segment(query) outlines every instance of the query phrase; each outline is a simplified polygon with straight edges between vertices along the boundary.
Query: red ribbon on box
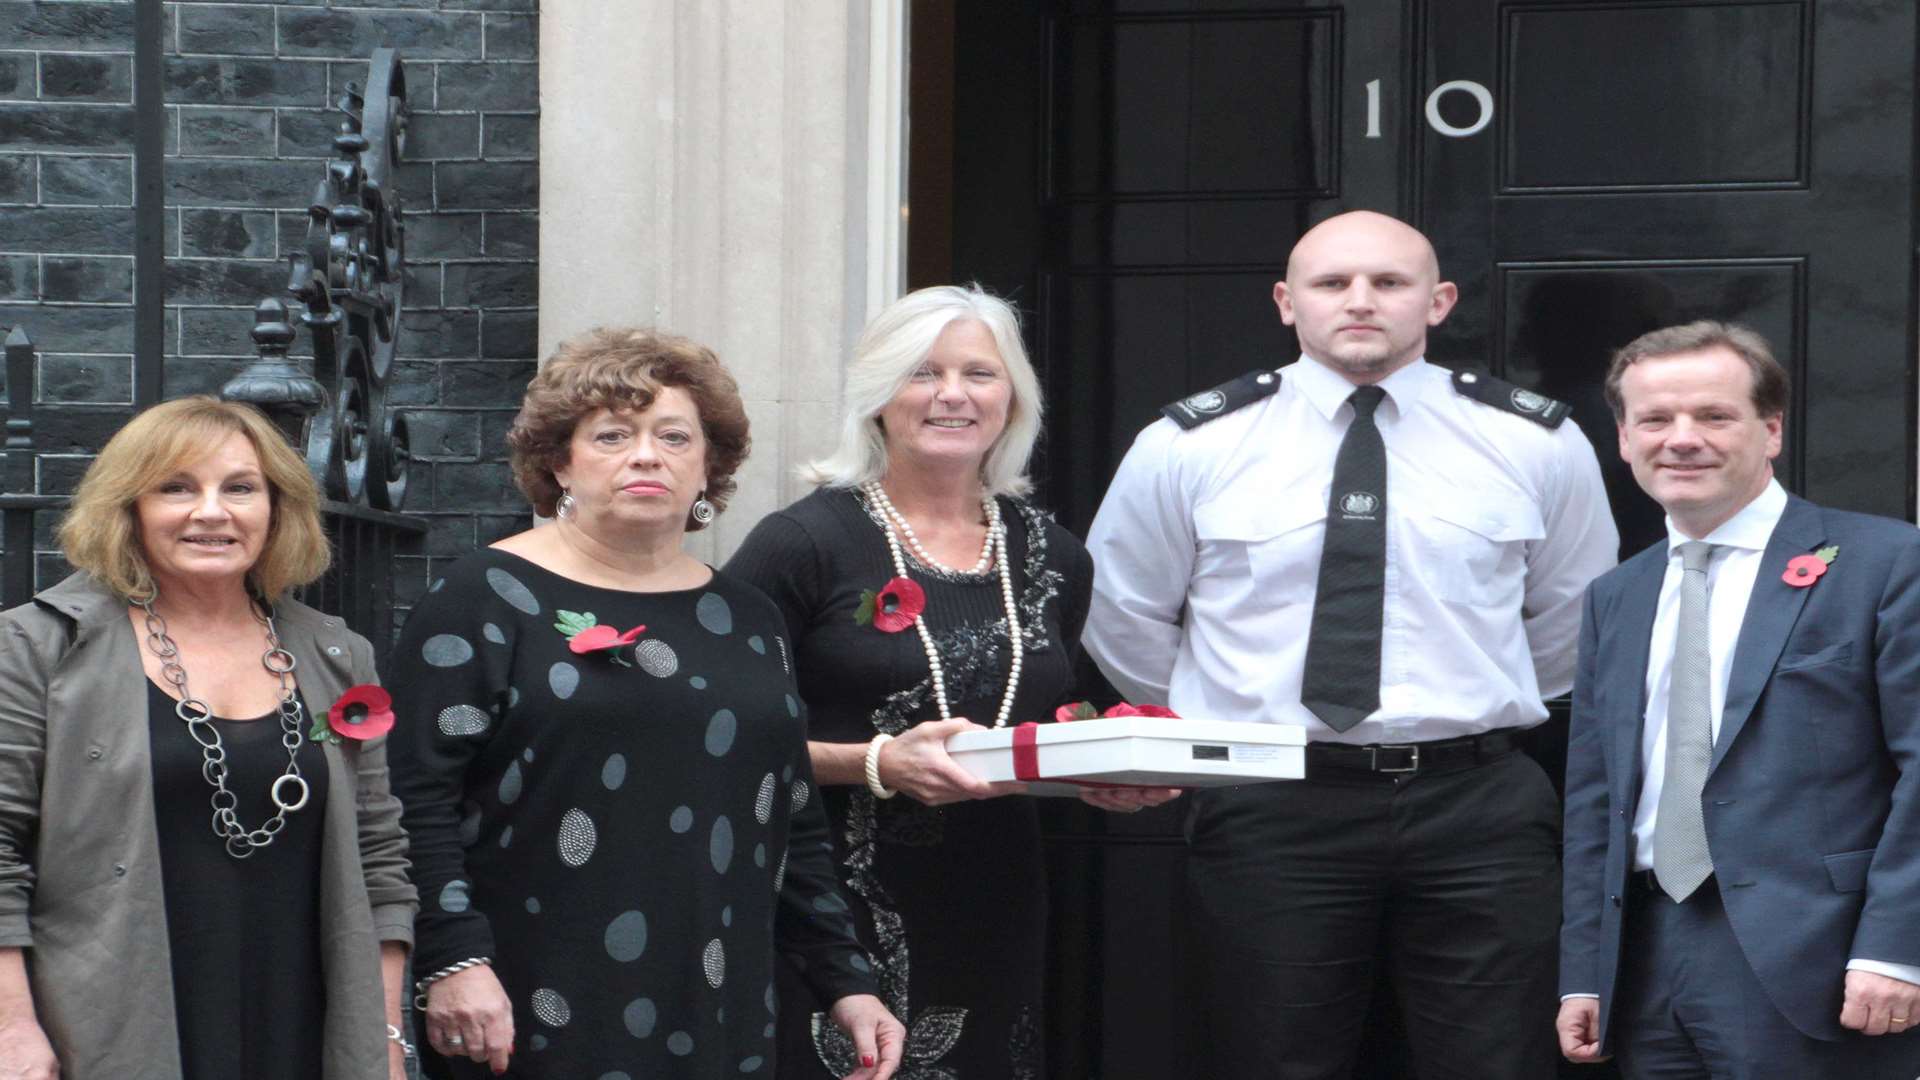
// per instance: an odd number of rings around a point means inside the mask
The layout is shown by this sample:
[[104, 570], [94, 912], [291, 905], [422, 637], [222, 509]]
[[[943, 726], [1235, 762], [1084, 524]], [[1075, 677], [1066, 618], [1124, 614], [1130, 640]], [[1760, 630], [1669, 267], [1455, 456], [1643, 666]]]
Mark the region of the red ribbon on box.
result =
[[1011, 749], [1016, 780], [1024, 782], [1044, 781], [1054, 783], [1063, 783], [1092, 788], [1127, 789], [1140, 789], [1142, 785], [1123, 784], [1070, 778], [1058, 778], [1043, 776], [1039, 767], [1037, 733], [1041, 725], [1035, 722], [1023, 722], [1013, 729]]

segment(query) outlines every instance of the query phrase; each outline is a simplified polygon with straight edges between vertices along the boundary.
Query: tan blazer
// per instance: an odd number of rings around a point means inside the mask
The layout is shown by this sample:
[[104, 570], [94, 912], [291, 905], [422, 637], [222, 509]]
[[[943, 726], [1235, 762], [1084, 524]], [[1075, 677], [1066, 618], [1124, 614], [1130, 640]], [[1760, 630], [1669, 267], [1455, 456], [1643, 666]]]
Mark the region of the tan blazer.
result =
[[[25, 947], [35, 1005], [67, 1080], [182, 1080], [149, 756], [146, 678], [124, 601], [85, 575], [76, 574], [19, 607], [0, 613], [0, 947]], [[324, 1075], [329, 1080], [365, 1080], [387, 1076], [380, 941], [410, 942], [417, 895], [410, 883], [398, 801], [389, 793], [384, 739], [324, 746], [330, 772], [322, 840], [321, 939], [327, 998]], [[370, 645], [335, 619], [288, 599], [275, 607], [281, 643], [296, 657], [298, 683], [309, 707], [323, 710], [349, 686], [376, 680]]]

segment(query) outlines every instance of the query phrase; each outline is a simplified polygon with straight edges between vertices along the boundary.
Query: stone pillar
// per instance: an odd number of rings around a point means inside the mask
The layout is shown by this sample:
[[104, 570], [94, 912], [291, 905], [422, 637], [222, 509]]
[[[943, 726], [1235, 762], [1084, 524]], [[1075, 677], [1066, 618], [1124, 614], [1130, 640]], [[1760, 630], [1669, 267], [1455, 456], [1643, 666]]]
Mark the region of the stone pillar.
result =
[[741, 381], [753, 422], [754, 449], [729, 512], [691, 544], [701, 558], [722, 560], [760, 516], [806, 493], [793, 468], [831, 445], [843, 358], [871, 309], [898, 294], [903, 6], [896, 0], [627, 0], [545, 0], [541, 20], [540, 350], [543, 356], [568, 335], [599, 324], [655, 324], [713, 346]]

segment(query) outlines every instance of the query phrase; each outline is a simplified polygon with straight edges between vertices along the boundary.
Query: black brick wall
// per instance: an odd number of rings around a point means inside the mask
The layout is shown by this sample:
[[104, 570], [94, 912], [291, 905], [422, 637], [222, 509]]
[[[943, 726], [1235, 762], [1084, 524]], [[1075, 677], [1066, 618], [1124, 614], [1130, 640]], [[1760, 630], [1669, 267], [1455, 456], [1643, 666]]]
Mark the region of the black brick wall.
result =
[[[366, 56], [383, 44], [403, 51], [413, 116], [400, 187], [408, 212], [408, 306], [390, 400], [409, 407], [415, 462], [406, 508], [434, 522], [422, 555], [403, 557], [398, 568], [402, 603], [418, 595], [434, 573], [432, 565], [527, 524], [504, 463], [503, 435], [534, 366], [538, 183], [537, 0], [355, 0], [351, 3], [167, 3], [162, 41], [166, 160], [166, 394], [214, 391], [251, 357], [252, 306], [286, 285], [286, 256], [302, 245], [308, 200], [324, 169], [341, 116], [331, 106], [349, 81], [363, 81]], [[41, 448], [71, 456], [42, 460], [41, 491], [69, 489], [105, 423], [61, 406], [126, 407], [132, 402], [134, 11], [130, 2], [0, 0], [0, 332], [23, 323], [40, 350]]]

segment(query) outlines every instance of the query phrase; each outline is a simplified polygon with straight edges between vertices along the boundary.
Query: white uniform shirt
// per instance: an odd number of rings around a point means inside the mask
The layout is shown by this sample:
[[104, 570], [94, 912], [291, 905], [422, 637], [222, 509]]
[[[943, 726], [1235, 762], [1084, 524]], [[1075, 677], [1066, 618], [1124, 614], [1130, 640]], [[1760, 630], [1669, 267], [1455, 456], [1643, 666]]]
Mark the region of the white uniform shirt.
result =
[[[1708, 569], [1708, 621], [1711, 738], [1717, 744], [1734, 652], [1765, 549], [1788, 504], [1785, 492], [1775, 480], [1757, 497], [1701, 540], [1717, 546]], [[1669, 517], [1669, 560], [1659, 597], [1649, 647], [1641, 754], [1644, 780], [1634, 822], [1634, 868], [1651, 870], [1658, 804], [1663, 785], [1671, 667], [1678, 623], [1679, 589], [1682, 572], [1677, 546], [1692, 539], [1679, 532]], [[1920, 967], [1853, 957], [1846, 966], [1920, 984]]]
[[1428, 741], [1535, 724], [1547, 716], [1541, 698], [1565, 693], [1572, 683], [1582, 593], [1589, 581], [1615, 564], [1618, 542], [1592, 446], [1572, 422], [1552, 429], [1458, 394], [1448, 371], [1418, 360], [1380, 382], [1387, 396], [1375, 414], [1389, 460], [1380, 709], [1343, 734], [1331, 731], [1300, 704], [1300, 691], [1335, 455], [1354, 412], [1345, 402], [1355, 387], [1334, 370], [1306, 358], [1281, 370], [1277, 393], [1188, 431], [1163, 418], [1142, 431], [1119, 468], [1090, 532], [1088, 545], [1096, 564], [1095, 590], [1083, 643], [1116, 687], [1134, 702], [1165, 703], [1183, 716], [1304, 725], [1311, 740], [1362, 744]]

